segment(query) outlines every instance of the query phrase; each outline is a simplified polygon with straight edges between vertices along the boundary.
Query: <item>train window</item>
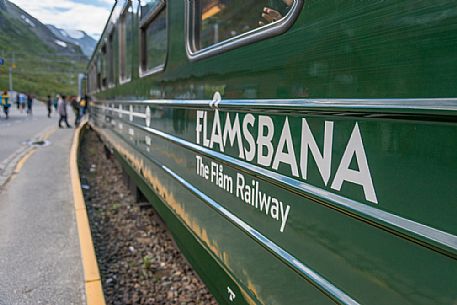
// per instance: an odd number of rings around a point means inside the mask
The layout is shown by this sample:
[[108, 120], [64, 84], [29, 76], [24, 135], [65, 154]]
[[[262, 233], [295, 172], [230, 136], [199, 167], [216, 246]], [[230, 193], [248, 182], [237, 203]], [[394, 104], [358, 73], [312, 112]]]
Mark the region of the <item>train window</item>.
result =
[[294, 22], [302, 5], [303, 0], [192, 0], [188, 0], [189, 10], [188, 39], [187, 50], [190, 57], [194, 58], [204, 55], [224, 51], [271, 36], [279, 34], [288, 29], [290, 25]]
[[101, 77], [101, 84], [102, 88], [106, 88], [107, 86], [107, 71], [108, 65], [106, 64], [107, 58], [107, 47], [105, 43], [101, 48], [101, 72], [102, 70]]
[[113, 38], [114, 34], [112, 31], [108, 37], [107, 44], [107, 59], [108, 79], [108, 85], [113, 85], [114, 83], [114, 57], [113, 50], [114, 52], [113, 45]]
[[96, 62], [96, 87], [97, 89], [101, 89], [101, 80], [102, 68], [102, 64], [100, 55], [97, 55]]
[[95, 76], [95, 69], [94, 64], [92, 64], [90, 69], [89, 76], [89, 89], [90, 93], [94, 93], [96, 91]]
[[92, 94], [94, 92], [93, 79], [94, 79], [93, 72], [93, 68], [91, 67], [88, 74], [89, 81], [88, 84], [88, 92]]
[[97, 88], [96, 83], [96, 70], [95, 65], [92, 66], [91, 77], [91, 92], [96, 92]]
[[164, 0], [151, 0], [146, 2], [144, 6], [142, 6], [141, 11], [140, 31], [141, 33], [141, 44], [140, 49], [141, 63], [140, 70], [141, 76], [149, 75], [149, 74], [163, 70], [165, 64], [167, 53], [167, 24], [166, 5]]
[[92, 75], [93, 80], [93, 84], [92, 86], [93, 92], [96, 92], [98, 90], [97, 85], [97, 81], [96, 77], [97, 79], [96, 72], [96, 66], [94, 63], [93, 67], [93, 71]]
[[124, 11], [120, 18], [119, 27], [119, 50], [120, 82], [121, 84], [130, 81], [131, 79], [133, 67], [133, 54], [132, 50], [133, 42], [133, 10], [131, 4], [129, 4]]

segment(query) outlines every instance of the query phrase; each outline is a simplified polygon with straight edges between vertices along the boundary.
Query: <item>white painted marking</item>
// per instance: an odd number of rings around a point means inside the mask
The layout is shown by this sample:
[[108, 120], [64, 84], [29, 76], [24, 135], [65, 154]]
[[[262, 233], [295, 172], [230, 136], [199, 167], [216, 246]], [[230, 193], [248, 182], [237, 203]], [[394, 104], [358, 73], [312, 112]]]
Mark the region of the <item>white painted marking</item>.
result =
[[217, 91], [216, 91], [213, 96], [213, 101], [212, 99], [213, 107], [218, 108], [219, 104], [220, 103], [222, 99], [221, 94]]
[[145, 116], [145, 123], [147, 127], [150, 127], [151, 119], [151, 110], [149, 106], [146, 107]]
[[232, 302], [234, 301], [236, 297], [235, 293], [231, 290], [231, 288], [227, 286], [227, 290], [229, 295], [229, 299], [231, 303]]
[[133, 105], [130, 105], [129, 108], [129, 120], [132, 121], [133, 121], [134, 117], [134, 114]]

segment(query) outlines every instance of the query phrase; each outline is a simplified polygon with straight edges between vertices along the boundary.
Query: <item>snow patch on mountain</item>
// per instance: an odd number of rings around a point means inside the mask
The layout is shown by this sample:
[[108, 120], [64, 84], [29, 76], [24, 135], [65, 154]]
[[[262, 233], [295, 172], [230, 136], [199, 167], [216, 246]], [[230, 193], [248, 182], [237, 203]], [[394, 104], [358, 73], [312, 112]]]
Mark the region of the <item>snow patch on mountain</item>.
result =
[[90, 57], [94, 50], [96, 46], [96, 40], [91, 37], [84, 32], [79, 30], [60, 29], [52, 25], [47, 24], [47, 27], [55, 36], [58, 40], [68, 43], [78, 45], [83, 53], [88, 57]]
[[67, 44], [65, 42], [58, 40], [53, 41], [58, 45], [65, 48], [67, 47]]
[[32, 27], [36, 27], [36, 26], [30, 19], [23, 15], [21, 15], [21, 19], [25, 22]]
[[4, 0], [0, 0], [0, 42], [7, 43], [14, 40], [15, 47], [26, 54], [33, 53], [36, 45], [40, 50], [49, 49], [49, 54], [57, 53], [61, 56], [71, 56], [71, 58], [78, 58], [85, 55], [82, 51], [80, 45], [64, 39], [54, 33], [45, 25], [12, 2]]

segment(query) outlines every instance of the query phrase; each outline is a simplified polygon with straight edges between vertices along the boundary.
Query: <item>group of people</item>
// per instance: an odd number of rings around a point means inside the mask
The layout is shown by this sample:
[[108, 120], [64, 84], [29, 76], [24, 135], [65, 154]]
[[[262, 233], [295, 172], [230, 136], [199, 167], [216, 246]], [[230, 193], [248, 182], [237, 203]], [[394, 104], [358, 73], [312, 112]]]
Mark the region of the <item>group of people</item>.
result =
[[[47, 102], [48, 118], [51, 118], [53, 110], [59, 114], [59, 127], [63, 129], [62, 123], [65, 123], [66, 127], [71, 128], [71, 126], [68, 121], [69, 108], [73, 109], [75, 120], [74, 125], [78, 128], [82, 117], [87, 113], [89, 98], [86, 96], [79, 98], [75, 96], [67, 97], [63, 95], [57, 95], [53, 100], [49, 95], [47, 98]], [[30, 94], [16, 93], [16, 99], [17, 109], [21, 112], [23, 112], [27, 106], [27, 114], [32, 116], [32, 110], [34, 97]], [[0, 102], [1, 108], [8, 120], [11, 106], [11, 97], [6, 89], [0, 96], [1, 98]]]
[[32, 115], [32, 111], [33, 105], [34, 96], [30, 94], [17, 93], [16, 96], [16, 101], [17, 109], [22, 113], [26, 110], [27, 115]]
[[[26, 110], [28, 115], [32, 115], [33, 100], [34, 98], [31, 94], [27, 94], [27, 95], [21, 93], [17, 93], [16, 96], [16, 101], [17, 109], [21, 112], [23, 112], [27, 106], [27, 110]], [[5, 90], [1, 96], [1, 106], [7, 120], [9, 117], [9, 112], [12, 105], [11, 104], [11, 98], [7, 90]]]
[[67, 128], [72, 128], [68, 121], [68, 116], [69, 112], [68, 108], [71, 107], [74, 113], [75, 119], [74, 126], [78, 127], [80, 123], [82, 117], [86, 114], [88, 106], [88, 98], [89, 97], [85, 96], [78, 100], [78, 98], [74, 96], [69, 97], [69, 98], [63, 95], [57, 95], [53, 102], [50, 95], [48, 98], [47, 104], [48, 110], [48, 117], [51, 117], [52, 109], [53, 105], [59, 116], [59, 128], [63, 128], [62, 123], [66, 123], [65, 124]]

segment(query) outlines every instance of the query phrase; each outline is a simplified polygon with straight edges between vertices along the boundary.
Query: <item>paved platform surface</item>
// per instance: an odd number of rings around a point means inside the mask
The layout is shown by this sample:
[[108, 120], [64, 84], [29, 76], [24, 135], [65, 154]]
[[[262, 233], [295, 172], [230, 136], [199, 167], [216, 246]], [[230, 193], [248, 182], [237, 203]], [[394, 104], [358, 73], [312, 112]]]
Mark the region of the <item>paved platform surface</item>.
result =
[[36, 102], [35, 101], [32, 116], [28, 116], [25, 112], [21, 112], [14, 107], [10, 110], [10, 118], [7, 120], [2, 112], [0, 116], [0, 162], [12, 154], [21, 147], [23, 142], [34, 137], [39, 133], [52, 126], [58, 126], [58, 115], [53, 112], [51, 119], [47, 118], [47, 109], [44, 104]]
[[[17, 131], [16, 136], [8, 132], [8, 142], [1, 132], [0, 147], [7, 143], [15, 143], [14, 150], [0, 152], [0, 161], [10, 157], [24, 145], [20, 144], [32, 134], [47, 133], [51, 145], [30, 150], [24, 154], [6, 183], [0, 190], [0, 305], [26, 304], [35, 305], [39, 304], [52, 305], [84, 305], [84, 281], [69, 169], [69, 155], [74, 129], [57, 129], [57, 118], [50, 120], [46, 117], [38, 115], [33, 119], [19, 123], [12, 123], [12, 132]], [[21, 125], [31, 132], [21, 133]], [[0, 129], [5, 122], [1, 121]]]

